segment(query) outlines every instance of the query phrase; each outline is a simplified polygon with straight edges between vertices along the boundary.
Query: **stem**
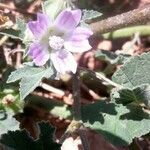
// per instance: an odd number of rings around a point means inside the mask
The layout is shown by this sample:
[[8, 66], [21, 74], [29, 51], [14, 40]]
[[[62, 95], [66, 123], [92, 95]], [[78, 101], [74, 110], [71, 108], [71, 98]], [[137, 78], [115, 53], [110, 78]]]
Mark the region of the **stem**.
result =
[[87, 72], [93, 77], [95, 78], [96, 77], [98, 79], [103, 80], [111, 85], [115, 87], [121, 88], [122, 86], [114, 82], [103, 75], [103, 74], [95, 72], [86, 68], [80, 67], [79, 68], [79, 69]]
[[59, 141], [60, 144], [64, 144], [62, 143], [72, 134], [69, 132], [65, 132], [62, 136]]
[[79, 134], [82, 142], [83, 148], [85, 150], [90, 150], [90, 148], [88, 142], [87, 135], [86, 134], [86, 130], [83, 129], [83, 127], [78, 130], [78, 134]]
[[136, 26], [123, 28], [115, 31], [103, 34], [102, 35], [103, 38], [106, 39], [110, 39], [125, 38], [130, 37], [134, 35], [135, 33], [139, 33], [141, 37], [142, 36], [145, 36], [150, 35], [150, 26], [148, 25], [143, 25], [139, 26]]
[[140, 24], [144, 24], [150, 21], [150, 4], [148, 5], [143, 8], [134, 9], [134, 10], [114, 16], [115, 17], [111, 17], [107, 19], [90, 24], [90, 26], [92, 30], [94, 33], [99, 35], [100, 34], [110, 32], [124, 27], [136, 25]]
[[79, 76], [78, 71], [75, 75], [74, 73], [72, 77], [73, 77], [73, 88], [72, 86], [73, 90], [73, 94], [74, 102], [73, 106], [74, 112], [74, 119], [77, 120], [81, 120], [81, 112], [80, 107], [81, 109], [80, 95], [80, 83]]

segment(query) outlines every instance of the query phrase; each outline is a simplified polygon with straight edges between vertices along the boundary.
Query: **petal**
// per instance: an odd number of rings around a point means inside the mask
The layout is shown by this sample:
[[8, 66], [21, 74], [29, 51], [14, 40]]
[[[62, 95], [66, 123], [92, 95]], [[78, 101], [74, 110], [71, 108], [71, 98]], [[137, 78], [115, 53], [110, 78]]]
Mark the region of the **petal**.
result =
[[81, 17], [81, 10], [77, 9], [79, 10], [72, 10], [66, 9], [60, 13], [57, 17], [54, 23], [55, 25], [59, 30], [67, 32], [68, 31], [73, 29], [79, 24]]
[[71, 52], [77, 53], [81, 53], [89, 50], [92, 48], [89, 44], [89, 41], [88, 40], [85, 40], [81, 41], [66, 41], [64, 44], [65, 49]]
[[89, 38], [93, 33], [90, 29], [81, 27], [77, 27], [73, 32], [71, 36], [70, 38], [69, 36], [69, 41], [73, 41], [71, 42], [76, 41], [74, 42], [78, 41], [85, 40]]
[[28, 53], [27, 54], [31, 56], [33, 60], [33, 61], [35, 64], [35, 65], [39, 66], [43, 66], [47, 61], [49, 58], [49, 53], [46, 47], [42, 46], [38, 43], [33, 43], [30, 47]]
[[45, 31], [46, 31], [48, 27], [52, 24], [50, 19], [49, 16], [45, 15], [47, 14], [38, 13], [37, 16], [37, 21], [30, 21], [28, 24], [29, 29], [30, 29], [34, 36], [38, 37], [39, 36]]
[[75, 21], [76, 21], [77, 25], [79, 24], [81, 19], [82, 13], [83, 12], [79, 9], [75, 9], [77, 10], [73, 10], [71, 11]]
[[51, 54], [51, 59], [55, 68], [58, 72], [58, 73], [65, 74], [65, 73], [70, 71], [74, 73], [75, 73], [77, 68], [77, 64], [75, 60], [73, 55], [69, 52], [65, 50], [60, 50], [56, 51], [53, 51]]

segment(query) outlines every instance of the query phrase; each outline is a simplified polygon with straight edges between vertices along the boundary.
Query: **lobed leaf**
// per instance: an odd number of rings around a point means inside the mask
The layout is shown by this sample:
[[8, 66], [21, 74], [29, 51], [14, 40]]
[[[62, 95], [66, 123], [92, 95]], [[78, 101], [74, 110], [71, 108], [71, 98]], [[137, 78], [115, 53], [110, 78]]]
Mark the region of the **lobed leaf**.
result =
[[127, 88], [133, 88], [142, 84], [150, 84], [150, 52], [137, 56], [135, 56], [127, 61], [120, 69], [116, 71], [112, 77], [112, 80], [117, 83]]
[[84, 106], [82, 109], [82, 118], [85, 125], [95, 130], [101, 134], [109, 141], [113, 144], [118, 146], [122, 146], [129, 145], [135, 137], [139, 137], [146, 134], [150, 132], [150, 116], [146, 113], [143, 112], [140, 107], [134, 106], [130, 106], [126, 107], [121, 105], [116, 105], [112, 103], [107, 104], [107, 103], [102, 101], [91, 105]]
[[121, 104], [126, 105], [134, 102], [135, 103], [139, 104], [143, 103], [148, 107], [150, 107], [150, 85], [142, 85], [137, 87], [136, 87], [132, 89], [127, 89], [129, 88], [124, 89], [120, 89], [116, 91], [112, 92], [111, 97], [111, 99], [115, 100], [118, 103], [123, 103]]
[[39, 86], [40, 83], [43, 78], [54, 78], [55, 76], [55, 70], [52, 68], [42, 68], [27, 66], [25, 66], [25, 67], [17, 69], [16, 71], [12, 72], [7, 81], [7, 83], [14, 82], [21, 79], [20, 84], [20, 98], [23, 99], [38, 86]]
[[59, 150], [61, 145], [54, 142], [53, 140], [53, 136], [55, 129], [54, 127], [50, 126], [50, 124], [45, 122], [40, 122], [42, 123], [38, 123], [39, 129], [39, 138], [35, 140], [31, 137], [29, 135], [27, 131], [26, 130], [18, 131], [20, 130], [14, 131], [10, 131], [6, 134], [3, 134], [0, 140], [0, 144], [1, 142], [4, 146], [9, 147], [16, 150], [48, 150], [50, 149], [55, 150]]
[[18, 129], [19, 129], [19, 122], [17, 121], [16, 120], [13, 116], [14, 116], [14, 112], [10, 109], [3, 109], [1, 106], [0, 111], [0, 137], [2, 133], [3, 134], [7, 132], [8, 132], [8, 130], [14, 131]]

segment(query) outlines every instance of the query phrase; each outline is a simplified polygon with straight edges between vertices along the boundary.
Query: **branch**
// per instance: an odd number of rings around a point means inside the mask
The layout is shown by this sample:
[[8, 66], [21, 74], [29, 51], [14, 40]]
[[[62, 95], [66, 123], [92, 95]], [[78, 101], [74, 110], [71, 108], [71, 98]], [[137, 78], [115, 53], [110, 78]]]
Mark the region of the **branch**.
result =
[[135, 25], [144, 24], [150, 21], [150, 4], [148, 5], [143, 8], [134, 9], [134, 10], [118, 15], [117, 15], [113, 17], [111, 17], [107, 19], [90, 24], [90, 26], [92, 30], [94, 33], [95, 34], [100, 34], [110, 32], [121, 28]]

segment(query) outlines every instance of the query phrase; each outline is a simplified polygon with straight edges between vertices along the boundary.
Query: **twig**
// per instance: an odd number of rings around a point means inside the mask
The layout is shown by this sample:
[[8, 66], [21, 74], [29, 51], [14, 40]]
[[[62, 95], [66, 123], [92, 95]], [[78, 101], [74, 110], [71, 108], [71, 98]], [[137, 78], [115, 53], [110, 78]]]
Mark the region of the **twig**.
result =
[[36, 7], [41, 5], [42, 1], [43, 0], [35, 0], [35, 2], [34, 0], [30, 6], [27, 11], [31, 13], [35, 11], [34, 10]]
[[124, 27], [131, 26], [135, 25], [144, 24], [150, 21], [150, 5], [148, 5], [143, 8], [134, 9], [134, 10], [118, 15], [117, 15], [113, 17], [111, 17], [107, 19], [90, 24], [90, 26], [92, 30], [94, 33], [99, 35], [100, 34], [110, 32]]
[[0, 46], [4, 44], [8, 39], [10, 37], [6, 36], [3, 36], [0, 40]]
[[16, 54], [16, 68], [19, 68], [21, 64], [22, 58], [22, 54], [24, 54], [20, 51], [22, 51], [21, 45], [18, 45], [17, 49], [18, 51]]
[[100, 96], [92, 90], [87, 87], [82, 81], [81, 83], [81, 87], [90, 94], [93, 98], [94, 99], [99, 100], [100, 98]]
[[80, 120], [81, 118], [81, 113], [80, 106], [81, 108], [80, 95], [80, 84], [78, 72], [75, 74], [73, 74], [73, 84], [72, 82], [73, 86], [73, 94], [74, 102], [73, 106], [74, 110], [74, 119], [76, 120]]
[[86, 68], [80, 67], [79, 68], [79, 69], [87, 72], [93, 77], [95, 77], [101, 80], [103, 80], [111, 85], [115, 87], [121, 88], [122, 86], [114, 82], [103, 75], [103, 74], [95, 72]]
[[65, 92], [59, 89], [53, 87], [45, 83], [42, 83], [41, 81], [40, 87], [41, 87], [46, 90], [57, 94], [61, 96], [64, 96], [65, 94]]
[[16, 8], [18, 9], [14, 8], [13, 8], [8, 5], [1, 3], [0, 4], [0, 8], [3, 9], [9, 9], [9, 10], [17, 12], [28, 15], [28, 16], [32, 16], [36, 14], [32, 13], [25, 11], [22, 9]]

